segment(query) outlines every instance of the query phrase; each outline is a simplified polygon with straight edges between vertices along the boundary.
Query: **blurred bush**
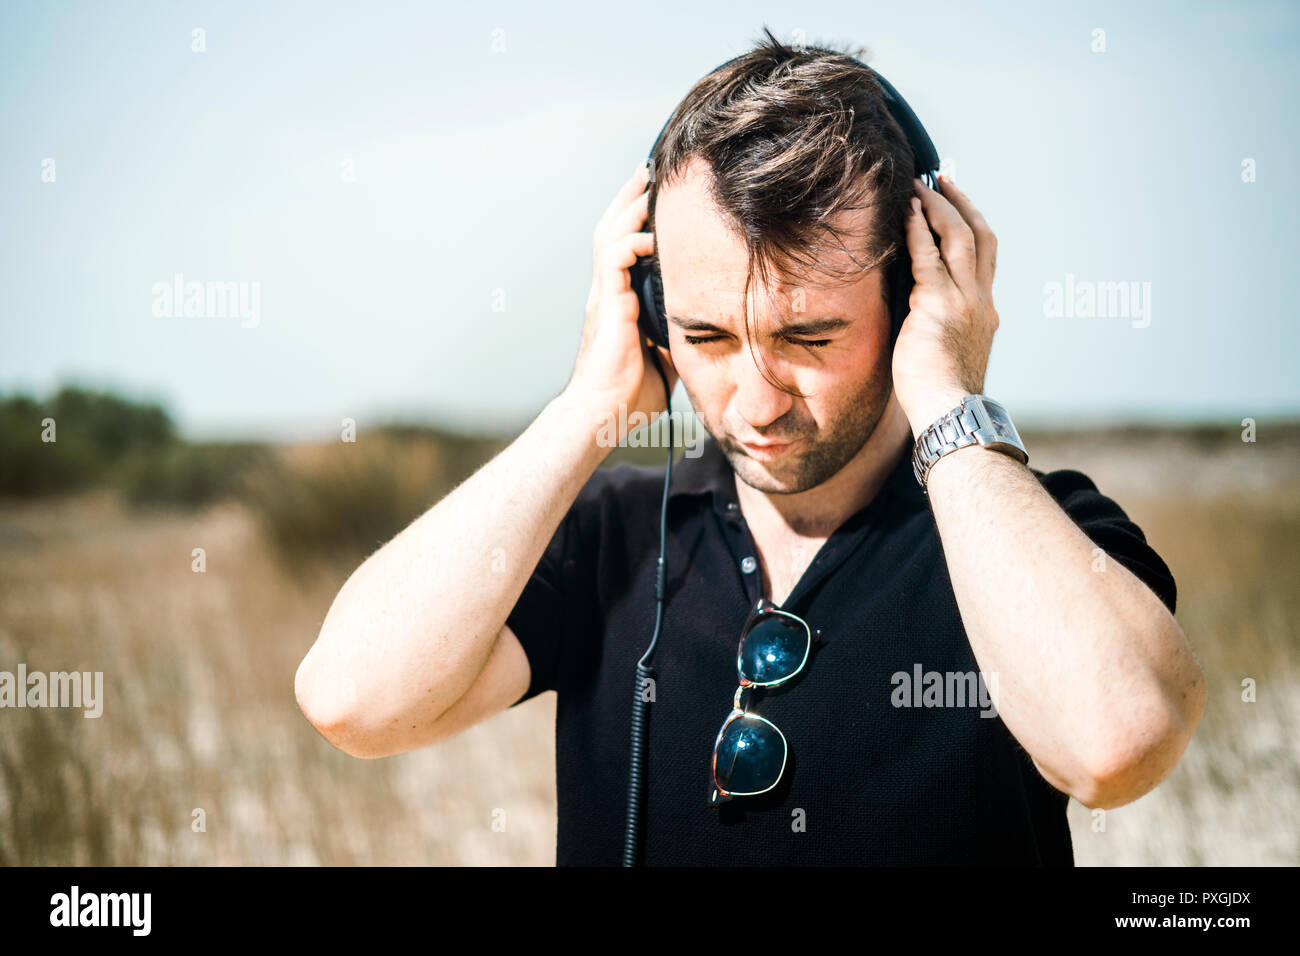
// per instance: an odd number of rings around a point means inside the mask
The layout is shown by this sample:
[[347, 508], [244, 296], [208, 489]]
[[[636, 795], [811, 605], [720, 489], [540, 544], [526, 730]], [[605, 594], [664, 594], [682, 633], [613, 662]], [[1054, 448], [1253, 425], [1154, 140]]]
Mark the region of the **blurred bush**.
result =
[[[224, 498], [241, 498], [251, 509], [281, 557], [298, 560], [315, 555], [355, 559], [382, 544], [502, 449], [510, 440], [467, 436], [418, 425], [395, 424], [360, 433], [354, 443], [341, 441], [276, 448], [256, 442], [193, 442], [179, 438], [175, 425], [162, 407], [68, 385], [44, 401], [22, 394], [0, 397], [0, 496], [28, 498], [98, 486], [114, 487], [133, 506], [193, 509]], [[53, 419], [54, 441], [43, 441]]]
[[271, 449], [266, 445], [248, 442], [210, 442], [204, 443], [176, 442], [160, 449], [134, 454], [123, 460], [114, 478], [114, 483], [130, 503], [137, 506], [160, 505], [193, 509], [221, 498], [237, 495], [241, 489], [241, 479], [246, 470], [273, 457]]
[[503, 441], [463, 437], [417, 426], [394, 426], [359, 435], [356, 442], [335, 442], [291, 447], [278, 451], [274, 459], [250, 468], [241, 481], [241, 498], [251, 507], [271, 545], [287, 564], [310, 558], [341, 558], [352, 560], [371, 553], [443, 497], [507, 444]]
[[[196, 509], [224, 498], [239, 498], [249, 507], [278, 556], [289, 565], [313, 557], [354, 561], [379, 547], [499, 452], [513, 437], [476, 437], [416, 424], [392, 424], [362, 432], [355, 442], [334, 441], [277, 448], [254, 442], [195, 442], [182, 439], [163, 407], [68, 385], [43, 402], [24, 394], [0, 398], [0, 496], [32, 497], [96, 486], [114, 487], [133, 506]], [[602, 465], [635, 464], [661, 468], [666, 454], [660, 447], [615, 448]], [[42, 441], [46, 419], [54, 419], [55, 442]], [[646, 442], [654, 446], [666, 440], [662, 433]]]
[[[154, 404], [137, 403], [113, 395], [68, 386], [43, 402], [23, 394], [0, 398], [0, 494], [25, 497], [73, 490], [115, 480], [124, 461], [164, 449], [177, 441], [173, 423], [162, 408]], [[53, 441], [42, 440], [50, 428], [46, 420], [53, 420]]]

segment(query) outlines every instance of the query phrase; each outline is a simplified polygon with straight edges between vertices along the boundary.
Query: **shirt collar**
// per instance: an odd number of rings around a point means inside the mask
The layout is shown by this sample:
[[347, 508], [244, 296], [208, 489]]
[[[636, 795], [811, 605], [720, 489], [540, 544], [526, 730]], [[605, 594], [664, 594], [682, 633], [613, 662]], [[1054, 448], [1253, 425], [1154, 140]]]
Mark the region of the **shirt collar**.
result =
[[[734, 474], [729, 461], [714, 438], [709, 435], [703, 442], [687, 451], [700, 450], [696, 457], [683, 456], [674, 463], [669, 495], [670, 500], [694, 495], [711, 495], [715, 509], [721, 514], [734, 513], [739, 507], [736, 491]], [[915, 478], [909, 453], [904, 453], [875, 498], [866, 508], [871, 508], [888, 499], [891, 506], [904, 508], [925, 507], [925, 497]]]

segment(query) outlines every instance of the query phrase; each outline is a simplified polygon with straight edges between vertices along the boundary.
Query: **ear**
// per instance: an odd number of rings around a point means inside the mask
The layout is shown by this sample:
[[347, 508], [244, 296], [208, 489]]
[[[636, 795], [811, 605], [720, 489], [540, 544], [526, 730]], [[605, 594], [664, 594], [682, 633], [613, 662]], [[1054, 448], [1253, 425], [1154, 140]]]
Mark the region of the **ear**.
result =
[[655, 351], [665, 370], [668, 376], [670, 391], [675, 388], [680, 376], [675, 367], [669, 350], [659, 346], [655, 346]]

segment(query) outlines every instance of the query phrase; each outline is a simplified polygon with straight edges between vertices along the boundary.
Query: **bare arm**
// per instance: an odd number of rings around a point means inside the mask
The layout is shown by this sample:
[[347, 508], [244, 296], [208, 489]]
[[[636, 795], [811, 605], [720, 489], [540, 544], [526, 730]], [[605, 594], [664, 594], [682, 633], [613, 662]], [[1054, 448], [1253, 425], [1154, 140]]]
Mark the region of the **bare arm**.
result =
[[646, 217], [645, 171], [641, 168], [620, 190], [595, 231], [593, 282], [579, 353], [570, 382], [518, 439], [362, 563], [336, 596], [315, 642], [297, 670], [294, 694], [310, 722], [334, 745], [359, 758], [386, 756], [434, 743], [516, 702], [530, 684], [529, 664], [522, 648], [505, 623], [548, 544], [577, 495], [610, 450], [596, 440], [603, 420], [617, 420], [620, 405], [652, 415], [666, 406], [663, 386], [647, 359], [636, 324], [637, 304], [626, 269], [653, 250], [653, 236], [637, 231]]
[[[998, 676], [997, 710], [1048, 782], [1090, 807], [1113, 808], [1148, 792], [1174, 768], [1201, 718], [1206, 700], [1205, 679], [1176, 620], [1150, 588], [1118, 562], [1106, 562], [1104, 573], [1093, 571], [1092, 542], [1024, 465], [996, 451], [974, 446], [941, 457], [930, 470], [928, 493], [962, 620], [981, 670]], [[893, 357], [895, 391], [915, 437], [968, 394], [982, 392], [986, 362], [999, 319], [991, 301], [997, 238], [964, 192], [941, 176], [942, 194], [915, 181], [917, 197], [907, 223], [907, 240], [916, 284]]]
[[[294, 688], [305, 715], [333, 744], [357, 756], [378, 756], [405, 751], [432, 742], [435, 723], [468, 689], [485, 666], [507, 618], [563, 516], [607, 450], [596, 447], [591, 430], [579, 427], [584, 413], [566, 394], [554, 399], [518, 439], [362, 563], [335, 597], [316, 642], [299, 666]], [[494, 684], [522, 694], [530, 679], [526, 658], [505, 640], [510, 667], [497, 668]]]
[[1155, 593], [1117, 560], [1095, 570], [1092, 542], [1023, 464], [997, 452], [974, 446], [938, 459], [928, 479], [929, 496], [963, 623], [982, 672], [997, 675], [997, 712], [1049, 782], [1090, 808], [1112, 808], [1135, 800], [1164, 779], [1180, 759], [1200, 719], [1206, 702], [1206, 683], [1182, 630]]

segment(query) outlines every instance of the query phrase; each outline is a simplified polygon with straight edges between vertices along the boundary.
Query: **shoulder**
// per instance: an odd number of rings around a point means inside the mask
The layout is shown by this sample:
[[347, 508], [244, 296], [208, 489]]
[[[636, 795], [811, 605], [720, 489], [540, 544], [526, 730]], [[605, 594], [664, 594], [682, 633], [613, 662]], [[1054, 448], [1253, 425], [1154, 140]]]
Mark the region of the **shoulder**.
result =
[[1058, 500], [1074, 497], [1086, 496], [1100, 493], [1094, 481], [1086, 474], [1078, 470], [1065, 468], [1046, 472], [1031, 468], [1030, 470], [1043, 486]]
[[1116, 501], [1102, 493], [1091, 478], [1079, 470], [1063, 469], [1047, 472], [1030, 469], [1041, 484], [1053, 497], [1063, 510], [1100, 549], [1132, 571], [1154, 591], [1172, 612], [1176, 609], [1177, 587], [1169, 566], [1150, 544], [1145, 533]]
[[641, 525], [648, 520], [657, 520], [664, 486], [664, 468], [644, 465], [619, 464], [598, 467], [581, 488], [570, 510], [570, 516], [584, 532], [589, 533], [599, 530], [607, 533]]
[[579, 492], [578, 500], [591, 504], [606, 502], [628, 504], [653, 498], [657, 499], [662, 492], [664, 483], [664, 468], [645, 465], [618, 464], [598, 467]]
[[1109, 516], [1128, 518], [1118, 503], [1101, 492], [1093, 479], [1081, 471], [1066, 468], [1047, 472], [1030, 469], [1040, 483], [1065, 510], [1077, 519], [1088, 519]]

